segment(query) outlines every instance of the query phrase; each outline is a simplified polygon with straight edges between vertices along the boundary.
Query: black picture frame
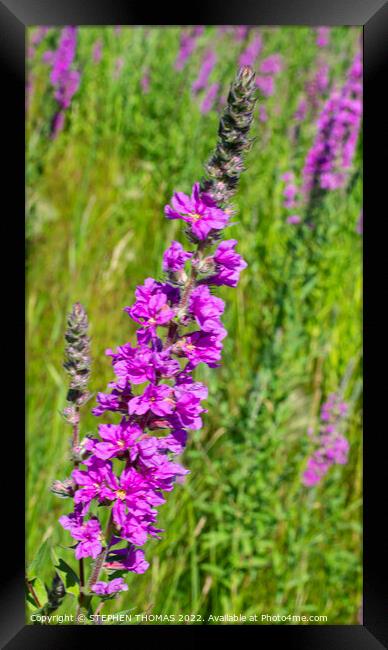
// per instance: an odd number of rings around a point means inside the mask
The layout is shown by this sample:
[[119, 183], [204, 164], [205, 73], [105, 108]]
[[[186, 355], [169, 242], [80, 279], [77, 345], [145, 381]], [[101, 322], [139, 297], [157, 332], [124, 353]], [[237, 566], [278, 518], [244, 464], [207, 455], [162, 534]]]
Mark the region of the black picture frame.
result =
[[[3, 522], [9, 522], [2, 535], [6, 544], [2, 565], [4, 576], [0, 584], [0, 642], [8, 650], [78, 648], [90, 642], [112, 643], [112, 637], [118, 634], [131, 643], [140, 640], [151, 643], [156, 637], [162, 645], [176, 640], [195, 647], [206, 637], [219, 643], [225, 633], [232, 642], [242, 642], [246, 632], [257, 642], [287, 643], [287, 648], [370, 650], [388, 647], [387, 582], [384, 559], [388, 546], [384, 499], [385, 457], [380, 447], [384, 426], [380, 414], [387, 386], [377, 378], [373, 366], [376, 361], [382, 363], [381, 355], [385, 321], [381, 317], [381, 280], [384, 276], [384, 254], [387, 240], [381, 235], [380, 220], [386, 210], [386, 184], [382, 152], [386, 150], [386, 110], [380, 96], [387, 80], [388, 4], [382, 0], [283, 0], [225, 3], [216, 1], [175, 8], [162, 5], [151, 13], [146, 4], [115, 0], [0, 0], [0, 61], [3, 66], [4, 134], [9, 140], [6, 152], [3, 192], [7, 205], [2, 221], [7, 225], [3, 241], [11, 242], [11, 261], [7, 261], [2, 277], [11, 294], [3, 302], [3, 320], [9, 329], [4, 352], [10, 356], [3, 363], [8, 375], [6, 398], [15, 400], [10, 427], [2, 433], [6, 439], [2, 457], [9, 459], [12, 472], [5, 484], [13, 487], [3, 500]], [[23, 491], [24, 461], [24, 419], [20, 396], [24, 393], [23, 324], [25, 318], [23, 306], [24, 282], [24, 232], [21, 215], [24, 211], [24, 155], [25, 31], [29, 25], [152, 25], [241, 24], [270, 25], [360, 25], [364, 32], [364, 273], [364, 374], [367, 380], [364, 402], [364, 477], [364, 580], [363, 625], [355, 626], [131, 626], [128, 637], [128, 627], [39, 626], [25, 625], [24, 602], [24, 498]]]

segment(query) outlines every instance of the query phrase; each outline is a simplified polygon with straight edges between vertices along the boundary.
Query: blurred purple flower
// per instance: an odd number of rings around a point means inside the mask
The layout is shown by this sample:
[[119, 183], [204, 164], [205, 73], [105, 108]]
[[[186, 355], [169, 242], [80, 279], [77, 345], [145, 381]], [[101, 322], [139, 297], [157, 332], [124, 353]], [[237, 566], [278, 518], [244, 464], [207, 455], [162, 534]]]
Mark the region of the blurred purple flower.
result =
[[220, 84], [216, 82], [211, 84], [208, 89], [200, 108], [202, 114], [205, 114], [210, 111], [212, 107], [217, 96]]
[[316, 30], [317, 37], [316, 38], [316, 43], [318, 47], [326, 47], [329, 43], [330, 33], [330, 29], [329, 27], [325, 27], [321, 26], [323, 27], [318, 27]]
[[288, 217], [286, 221], [290, 224], [295, 225], [299, 224], [301, 221], [301, 217], [298, 215], [292, 215]]
[[208, 81], [208, 79], [216, 63], [217, 59], [215, 52], [212, 50], [208, 50], [205, 54], [203, 58], [201, 66], [197, 79], [193, 82], [192, 86], [192, 90], [195, 94], [200, 90], [206, 88]]
[[356, 228], [357, 233], [361, 235], [363, 234], [363, 210], [361, 210], [361, 211], [358, 222]]
[[259, 67], [259, 72], [263, 74], [275, 74], [279, 73], [282, 69], [282, 58], [278, 53], [273, 55], [269, 56], [261, 61]]
[[99, 39], [94, 43], [92, 51], [92, 59], [95, 64], [99, 63], [102, 57], [102, 41], [103, 40]]
[[257, 76], [256, 79], [256, 85], [263, 94], [266, 97], [271, 96], [273, 94], [274, 90], [274, 80], [272, 76]]
[[188, 31], [187, 29], [182, 29], [180, 41], [180, 46], [175, 63], [175, 69], [180, 71], [184, 68], [189, 58], [195, 49], [198, 37], [203, 33], [203, 26], [198, 26]]
[[310, 487], [318, 483], [333, 464], [346, 464], [348, 459], [349, 444], [346, 438], [342, 435], [338, 431], [341, 420], [346, 416], [348, 409], [348, 405], [342, 401], [338, 394], [332, 392], [322, 406], [321, 413], [321, 423], [318, 436], [314, 439], [310, 431], [308, 436], [313, 439], [317, 448], [308, 460], [306, 469], [303, 475], [302, 480], [305, 486]]
[[239, 25], [241, 26], [238, 26], [234, 27], [234, 34], [236, 42], [240, 42], [244, 40], [247, 37], [249, 29], [249, 26]]
[[267, 122], [268, 118], [266, 107], [262, 105], [259, 105], [259, 120], [264, 123], [265, 122]]
[[27, 56], [30, 60], [34, 57], [37, 46], [40, 44], [46, 35], [49, 29], [48, 27], [39, 27], [29, 35], [29, 45], [27, 51]]
[[142, 90], [143, 93], [146, 94], [149, 92], [150, 88], [150, 79], [149, 68], [146, 68], [143, 73], [140, 83]]
[[63, 129], [66, 109], [70, 106], [72, 98], [77, 91], [80, 83], [80, 73], [71, 67], [74, 61], [77, 42], [77, 28], [70, 26], [62, 29], [57, 50], [53, 51], [47, 51], [43, 56], [43, 60], [51, 65], [50, 81], [54, 89], [54, 97], [58, 104], [59, 108], [53, 117], [51, 124], [51, 137], [55, 138], [58, 133]]
[[307, 154], [303, 171], [303, 191], [306, 197], [318, 190], [333, 190], [345, 185], [352, 162], [359, 133], [362, 115], [362, 72], [361, 55], [358, 53], [348, 73], [346, 81], [341, 90], [333, 90], [322, 110], [317, 123], [317, 133], [313, 145]]
[[113, 76], [116, 79], [118, 79], [121, 73], [122, 69], [124, 65], [124, 58], [122, 57], [118, 57], [115, 62]]
[[239, 61], [239, 65], [241, 66], [245, 65], [253, 67], [257, 58], [262, 50], [262, 37], [258, 33], [240, 56]]

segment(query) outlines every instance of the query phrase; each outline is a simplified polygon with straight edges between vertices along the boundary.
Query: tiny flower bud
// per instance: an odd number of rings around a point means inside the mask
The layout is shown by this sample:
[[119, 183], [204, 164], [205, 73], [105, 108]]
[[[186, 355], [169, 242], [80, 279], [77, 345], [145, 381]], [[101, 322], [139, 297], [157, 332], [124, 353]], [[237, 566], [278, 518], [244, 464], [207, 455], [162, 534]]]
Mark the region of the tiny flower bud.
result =
[[77, 446], [73, 446], [71, 455], [73, 460], [77, 462], [81, 462], [90, 456], [92, 452], [94, 444], [92, 439], [90, 435], [86, 435]]
[[212, 257], [210, 256], [199, 261], [198, 265], [197, 266], [197, 271], [202, 274], [206, 274], [214, 272], [215, 268], [215, 265]]
[[62, 413], [64, 417], [68, 423], [73, 425], [78, 423], [79, 421], [79, 414], [74, 406], [70, 406], [63, 409]]
[[66, 479], [63, 481], [55, 480], [50, 488], [53, 493], [62, 498], [74, 497], [74, 485], [72, 479]]

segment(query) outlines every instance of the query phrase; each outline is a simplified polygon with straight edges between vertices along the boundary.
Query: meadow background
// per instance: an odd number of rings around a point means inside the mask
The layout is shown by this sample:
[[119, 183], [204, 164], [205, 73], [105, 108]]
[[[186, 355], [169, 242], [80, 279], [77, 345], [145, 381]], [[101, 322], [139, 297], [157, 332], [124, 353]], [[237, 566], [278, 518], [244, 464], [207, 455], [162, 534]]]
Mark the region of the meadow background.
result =
[[[359, 226], [362, 197], [361, 140], [347, 187], [326, 193], [313, 217], [313, 229], [287, 223], [281, 176], [291, 169], [298, 180], [316, 132], [316, 119], [328, 93], [319, 98], [318, 107], [302, 120], [295, 139], [295, 111], [317, 69], [319, 56], [329, 65], [330, 85], [342, 84], [360, 43], [360, 28], [331, 28], [328, 46], [318, 48], [315, 28], [253, 28], [243, 40], [236, 40], [234, 32], [206, 26], [183, 70], [174, 69], [183, 28], [79, 28], [77, 33], [76, 69], [80, 72], [80, 84], [65, 115], [63, 131], [50, 138], [50, 125], [57, 107], [44, 53], [57, 47], [61, 28], [50, 28], [39, 43], [31, 45], [38, 28], [29, 29], [26, 160], [27, 206], [26, 232], [27, 240], [27, 563], [47, 538], [55, 545], [70, 546], [71, 539], [56, 520], [69, 510], [69, 503], [48, 491], [53, 480], [70, 474], [70, 429], [60, 414], [66, 403], [66, 376], [62, 369], [66, 315], [77, 300], [88, 310], [92, 340], [92, 392], [104, 391], [113, 374], [105, 350], [134, 339], [134, 325], [121, 309], [132, 302], [134, 289], [147, 276], [161, 279], [161, 254], [172, 238], [182, 241], [180, 223], [164, 219], [163, 208], [175, 190], [190, 192], [214, 146], [223, 98], [235, 74], [239, 55], [259, 32], [264, 46], [256, 62], [273, 54], [282, 56], [282, 70], [276, 75], [273, 95], [266, 97], [259, 92], [252, 133], [255, 138], [234, 203], [238, 212], [227, 236], [239, 239], [239, 251], [249, 264], [236, 290], [225, 288], [219, 293], [227, 302], [224, 320], [227, 331], [222, 366], [216, 371], [200, 366], [196, 376], [210, 386], [203, 430], [193, 433], [182, 461], [191, 471], [184, 485], [177, 487], [160, 510], [159, 523], [165, 530], [162, 541], [150, 540], [144, 549], [151, 566], [144, 575], [129, 574], [129, 587], [112, 609], [159, 614], [272, 614], [327, 615], [329, 624], [357, 624], [362, 593], [361, 536], [362, 481], [361, 380], [361, 271], [362, 237]], [[300, 480], [312, 448], [306, 429], [318, 426], [320, 407], [329, 393], [340, 389], [349, 405], [344, 432], [350, 444], [349, 463], [332, 467], [317, 487], [306, 488]], [[200, 111], [204, 93], [193, 95], [191, 87], [209, 47], [218, 57], [209, 82], [220, 82], [219, 97], [209, 112]], [[94, 432], [99, 421], [90, 414], [94, 399], [83, 410], [81, 433]], [[74, 563], [71, 551], [63, 550], [67, 562]], [[52, 568], [48, 562], [44, 569], [48, 577]]]

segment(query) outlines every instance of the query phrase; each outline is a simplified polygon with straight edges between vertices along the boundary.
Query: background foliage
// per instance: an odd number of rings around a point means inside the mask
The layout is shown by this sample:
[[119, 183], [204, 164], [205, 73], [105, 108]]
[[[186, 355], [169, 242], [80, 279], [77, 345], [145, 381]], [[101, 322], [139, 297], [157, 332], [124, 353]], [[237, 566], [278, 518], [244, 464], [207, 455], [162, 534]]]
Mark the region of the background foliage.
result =
[[[361, 206], [361, 144], [355, 162], [355, 172], [347, 189], [328, 193], [314, 218], [315, 228], [308, 232], [286, 222], [281, 175], [292, 168], [298, 177], [315, 132], [315, 120], [303, 122], [298, 147], [291, 142], [290, 129], [297, 104], [316, 64], [317, 50], [313, 28], [261, 28], [264, 57], [277, 52], [283, 56], [283, 71], [277, 76], [275, 94], [258, 102], [266, 106], [268, 121], [254, 120], [254, 142], [235, 202], [237, 214], [229, 236], [239, 239], [239, 251], [249, 263], [236, 290], [221, 289], [227, 305], [224, 321], [228, 330], [222, 367], [215, 371], [200, 367], [197, 377], [209, 384], [208, 410], [202, 431], [193, 433], [182, 462], [191, 470], [185, 484], [176, 488], [160, 511], [163, 540], [148, 542], [145, 549], [152, 566], [146, 574], [129, 576], [129, 590], [113, 608], [151, 613], [325, 614], [330, 624], [356, 624], [361, 597], [361, 240], [356, 228]], [[62, 366], [66, 315], [74, 301], [82, 301], [90, 317], [93, 361], [91, 391], [104, 390], [113, 373], [105, 349], [133, 339], [133, 325], [121, 308], [131, 303], [135, 286], [149, 276], [161, 278], [161, 254], [172, 237], [182, 241], [179, 222], [165, 220], [162, 210], [174, 190], [189, 191], [214, 146], [219, 115], [216, 107], [204, 115], [191, 91], [205, 48], [213, 46], [219, 57], [211, 79], [230, 85], [243, 44], [213, 28], [206, 28], [183, 72], [174, 70], [181, 29], [175, 28], [79, 28], [76, 61], [82, 81], [66, 115], [65, 129], [53, 141], [48, 135], [55, 104], [47, 65], [41, 61], [43, 52], [56, 46], [60, 29], [51, 28], [28, 64], [30, 83], [27, 122], [27, 375], [28, 419], [27, 442], [27, 560], [31, 559], [43, 540], [51, 538], [55, 544], [70, 545], [70, 538], [56, 520], [70, 508], [48, 491], [52, 480], [68, 475], [70, 432], [60, 413], [65, 405], [66, 387]], [[316, 488], [305, 488], [300, 481], [311, 448], [306, 430], [317, 423], [322, 400], [341, 386], [351, 407], [345, 432], [351, 447], [348, 465], [333, 467]], [[342, 82], [358, 45], [360, 29], [333, 27], [325, 53], [332, 81]], [[91, 403], [84, 408], [82, 433], [94, 432], [98, 421], [90, 414]], [[95, 64], [91, 52], [96, 40], [102, 39], [102, 59]], [[150, 92], [142, 92], [140, 83], [145, 68], [149, 68]], [[124, 60], [120, 75], [114, 74], [119, 56]], [[64, 551], [66, 561], [72, 564], [72, 551]]]

